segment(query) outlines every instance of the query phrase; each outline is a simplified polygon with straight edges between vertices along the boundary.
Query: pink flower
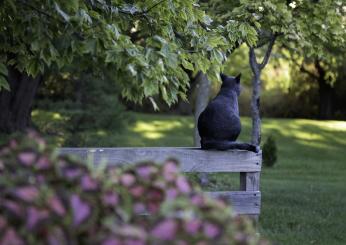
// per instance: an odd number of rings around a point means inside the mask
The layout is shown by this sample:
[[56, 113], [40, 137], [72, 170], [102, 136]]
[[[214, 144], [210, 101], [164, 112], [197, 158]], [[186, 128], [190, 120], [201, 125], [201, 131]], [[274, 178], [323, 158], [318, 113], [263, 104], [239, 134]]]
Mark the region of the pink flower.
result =
[[88, 203], [82, 201], [80, 197], [77, 195], [75, 194], [71, 196], [70, 201], [73, 212], [73, 223], [76, 227], [77, 226], [83, 222], [89, 216], [91, 212], [91, 208]]
[[49, 168], [50, 166], [50, 161], [48, 157], [47, 156], [43, 156], [39, 158], [36, 165], [39, 170], [44, 170]]
[[171, 188], [167, 190], [166, 193], [166, 198], [171, 200], [176, 198], [178, 196], [178, 192], [177, 189], [173, 188]]
[[135, 214], [143, 214], [146, 210], [145, 205], [142, 203], [135, 203], [134, 206], [134, 210]]
[[139, 166], [136, 170], [136, 172], [139, 176], [140, 177], [146, 180], [148, 180], [149, 179], [151, 174], [154, 173], [155, 169], [151, 166], [147, 165], [142, 165], [144, 166]]
[[0, 216], [0, 230], [2, 231], [7, 225], [7, 220], [2, 216]]
[[65, 215], [66, 211], [66, 210], [61, 201], [58, 197], [51, 197], [48, 201], [48, 203], [52, 210], [57, 214], [61, 216]]
[[118, 202], [119, 199], [117, 194], [116, 193], [108, 192], [109, 193], [105, 193], [102, 198], [103, 204], [107, 206], [115, 206]]
[[214, 224], [210, 223], [206, 223], [205, 225], [204, 223], [203, 230], [205, 235], [209, 238], [214, 238], [218, 235], [220, 234], [220, 230], [218, 226]]
[[176, 221], [172, 219], [167, 219], [169, 220], [165, 220], [157, 224], [151, 232], [151, 235], [159, 239], [164, 240], [172, 240], [175, 238], [178, 227], [177, 223]]
[[82, 177], [81, 181], [81, 185], [83, 190], [88, 191], [96, 190], [98, 186], [98, 184], [96, 180], [92, 179], [89, 175], [86, 175]]
[[197, 195], [199, 194], [195, 195], [191, 198], [192, 205], [193, 204], [197, 206], [202, 206], [204, 203], [204, 199], [202, 195]]
[[28, 229], [32, 229], [41, 221], [45, 219], [49, 216], [49, 212], [46, 210], [39, 210], [33, 207], [29, 207], [27, 215], [27, 224]]
[[173, 181], [175, 179], [178, 172], [178, 167], [176, 163], [172, 161], [169, 161], [164, 165], [163, 170], [163, 174], [164, 178], [168, 181]]
[[18, 158], [20, 162], [21, 163], [26, 166], [32, 166], [32, 165], [36, 159], [36, 154], [33, 152], [23, 152], [18, 155]]
[[20, 187], [16, 189], [15, 188], [14, 194], [16, 197], [20, 199], [25, 201], [30, 202], [34, 201], [39, 196], [39, 192], [37, 188], [33, 186], [23, 186], [25, 187]]
[[102, 242], [102, 245], [124, 245], [122, 242], [117, 239], [113, 238], [109, 238]]
[[0, 240], [0, 244], [3, 245], [24, 245], [24, 243], [22, 239], [21, 239], [13, 228], [8, 228], [5, 232], [2, 238], [2, 240]]
[[181, 176], [179, 176], [176, 181], [176, 184], [180, 192], [184, 193], [188, 193], [192, 190], [191, 189], [190, 185], [185, 177]]
[[145, 190], [143, 186], [138, 185], [134, 187], [133, 186], [130, 190], [130, 193], [135, 197], [141, 197], [144, 193]]
[[128, 187], [134, 184], [135, 182], [135, 177], [131, 174], [123, 174], [121, 177], [121, 182], [123, 185]]
[[11, 212], [16, 215], [20, 217], [21, 215], [22, 217], [23, 211], [23, 210], [21, 206], [15, 202], [14, 201], [4, 200], [6, 201], [0, 200], [2, 204], [3, 208], [4, 207]]
[[129, 239], [125, 241], [124, 244], [125, 245], [143, 245], [147, 244], [145, 242], [140, 240]]
[[67, 168], [65, 169], [64, 170], [64, 175], [67, 179], [72, 180], [78, 177], [82, 174], [82, 172], [80, 168]]
[[186, 221], [184, 226], [185, 230], [188, 234], [192, 235], [196, 234], [201, 226], [201, 221], [196, 219], [192, 219], [194, 220], [190, 220]]

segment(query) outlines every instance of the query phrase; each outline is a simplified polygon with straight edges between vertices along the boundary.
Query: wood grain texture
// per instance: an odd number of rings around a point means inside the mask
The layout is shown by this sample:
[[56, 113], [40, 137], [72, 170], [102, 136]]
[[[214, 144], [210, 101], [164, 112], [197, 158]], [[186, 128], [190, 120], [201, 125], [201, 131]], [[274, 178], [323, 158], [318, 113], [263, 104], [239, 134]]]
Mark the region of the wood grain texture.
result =
[[231, 204], [233, 209], [236, 214], [257, 215], [261, 214], [260, 213], [261, 203], [261, 193], [258, 191], [224, 191], [220, 192], [206, 192], [213, 197], [217, 197], [220, 198], [227, 200]]
[[257, 172], [261, 171], [262, 156], [261, 153], [255, 153], [247, 151], [237, 150], [221, 151], [207, 150], [201, 150], [200, 148], [170, 147], [132, 147], [130, 148], [62, 148], [59, 150], [60, 154], [69, 154], [78, 156], [83, 160], [92, 159], [94, 164], [98, 164], [104, 162], [111, 166], [142, 162], [147, 160], [162, 163], [168, 158], [174, 158], [180, 161], [182, 172]]
[[260, 182], [260, 172], [241, 172], [240, 175], [240, 190], [243, 191], [257, 191], [259, 190]]

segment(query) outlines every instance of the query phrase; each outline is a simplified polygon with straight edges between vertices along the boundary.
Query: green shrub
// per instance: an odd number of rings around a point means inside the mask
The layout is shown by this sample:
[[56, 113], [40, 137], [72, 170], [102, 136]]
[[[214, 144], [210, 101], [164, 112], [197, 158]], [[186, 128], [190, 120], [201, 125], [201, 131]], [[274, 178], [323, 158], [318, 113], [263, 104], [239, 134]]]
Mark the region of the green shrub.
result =
[[177, 162], [168, 159], [164, 165], [155, 165], [148, 162], [125, 168], [111, 168], [106, 171], [101, 168], [92, 168], [67, 156], [58, 156], [50, 151], [43, 140], [31, 131], [26, 138], [13, 139], [0, 150], [0, 244], [100, 244], [104, 245], [151, 244], [268, 244], [259, 240], [250, 221], [244, 218], [232, 216], [230, 209], [223, 201], [211, 199], [203, 194], [178, 172]]
[[271, 167], [276, 163], [277, 159], [277, 148], [275, 139], [271, 134], [267, 139], [262, 148], [262, 150], [263, 164], [266, 166]]

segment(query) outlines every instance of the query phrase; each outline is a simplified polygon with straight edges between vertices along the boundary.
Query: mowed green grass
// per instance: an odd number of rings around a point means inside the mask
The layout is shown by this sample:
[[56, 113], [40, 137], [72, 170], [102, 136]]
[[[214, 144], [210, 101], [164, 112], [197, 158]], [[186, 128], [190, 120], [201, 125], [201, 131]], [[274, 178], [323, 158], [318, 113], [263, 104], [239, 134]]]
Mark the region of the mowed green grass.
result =
[[[278, 148], [278, 161], [273, 168], [263, 168], [261, 179], [262, 205], [260, 220], [260, 232], [270, 239], [280, 244], [346, 244], [346, 122], [336, 121], [320, 121], [297, 119], [263, 119], [263, 141], [270, 133], [275, 137]], [[106, 131], [100, 130], [86, 133], [84, 137], [93, 139], [90, 144], [94, 146], [193, 146], [193, 117], [174, 116], [155, 114], [133, 114], [134, 120], [121, 132]], [[219, 174], [211, 176], [211, 185], [208, 189], [222, 188], [227, 189], [234, 185], [234, 175]], [[251, 122], [249, 118], [242, 118], [243, 129], [240, 140], [249, 141], [250, 136]], [[42, 113], [36, 113], [33, 120], [42, 125]], [[55, 141], [64, 146], [64, 132]], [[60, 120], [58, 115], [51, 114], [51, 120]]]

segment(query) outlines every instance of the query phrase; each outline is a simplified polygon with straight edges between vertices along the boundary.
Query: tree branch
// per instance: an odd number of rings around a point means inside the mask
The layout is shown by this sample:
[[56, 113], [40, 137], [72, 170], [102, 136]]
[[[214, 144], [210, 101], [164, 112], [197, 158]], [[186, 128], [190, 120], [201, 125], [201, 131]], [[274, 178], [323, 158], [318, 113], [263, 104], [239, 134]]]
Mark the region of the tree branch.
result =
[[144, 13], [148, 13], [153, 9], [163, 2], [167, 0], [162, 0], [158, 2], [145, 11], [144, 12]]
[[255, 52], [255, 48], [253, 47], [249, 47], [250, 51], [249, 49], [249, 60], [251, 69], [253, 73], [254, 74], [258, 74], [259, 70], [259, 63], [258, 65], [257, 60]]
[[265, 55], [261, 63], [261, 64], [258, 65], [260, 70], [262, 70], [267, 64], [269, 60], [272, 50], [273, 47], [277, 37], [277, 34], [272, 34], [272, 35], [269, 42], [268, 47], [266, 51]]

